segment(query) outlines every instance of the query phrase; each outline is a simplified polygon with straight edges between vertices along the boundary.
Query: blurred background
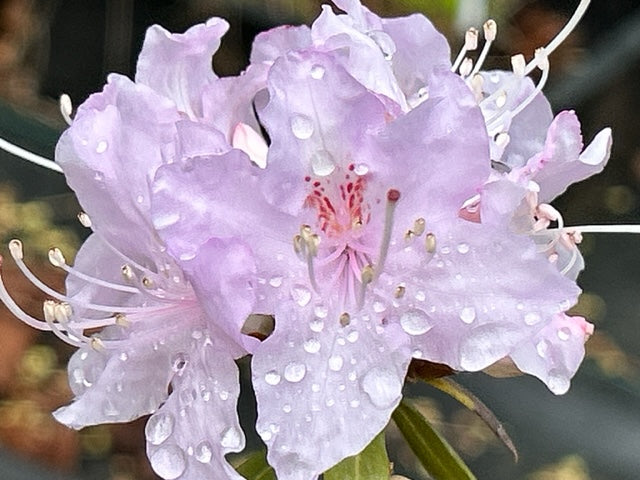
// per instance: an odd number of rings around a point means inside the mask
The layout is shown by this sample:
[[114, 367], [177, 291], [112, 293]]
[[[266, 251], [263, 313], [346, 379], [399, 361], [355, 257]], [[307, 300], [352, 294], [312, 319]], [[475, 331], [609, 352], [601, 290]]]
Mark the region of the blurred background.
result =
[[[585, 292], [575, 310], [596, 324], [596, 335], [589, 341], [587, 358], [567, 396], [555, 397], [539, 382], [531, 378], [495, 379], [482, 374], [460, 375], [456, 378], [479, 396], [505, 424], [520, 451], [519, 464], [475, 416], [426, 386], [409, 385], [407, 392], [462, 455], [479, 479], [514, 480], [632, 480], [640, 477], [640, 238], [632, 235], [587, 235], [583, 244], [587, 267], [579, 281]], [[108, 71], [132, 76], [146, 27], [156, 22], [177, 33], [214, 15], [228, 19], [232, 26], [213, 62], [218, 75], [236, 74], [246, 66], [252, 38], [260, 31], [283, 23], [308, 24], [319, 14], [321, 0], [0, 0], [0, 136], [49, 158], [64, 124], [58, 112], [57, 98], [67, 92], [78, 106], [90, 93], [101, 89]], [[578, 29], [551, 58], [551, 80], [545, 90], [555, 109], [574, 108], [581, 118], [586, 143], [604, 126], [614, 127], [614, 152], [606, 172], [570, 189], [556, 204], [568, 225], [595, 223], [640, 223], [640, 88], [640, 4], [637, 0], [595, 1]], [[144, 453], [143, 419], [128, 425], [101, 426], [74, 432], [56, 423], [49, 412], [71, 399], [64, 366], [71, 351], [50, 335], [40, 335], [22, 324], [1, 307], [0, 320], [0, 480], [66, 479], [71, 480], [154, 480]], [[48, 248], [58, 245], [70, 260], [85, 235], [75, 220], [80, 208], [61, 176], [0, 152], [0, 238], [4, 246], [14, 236], [24, 240], [27, 261], [48, 284], [62, 288], [64, 278], [46, 262]], [[498, 39], [484, 68], [508, 68], [511, 54], [522, 53], [531, 58], [535, 48], [546, 44], [563, 26], [578, 0], [367, 0], [367, 6], [382, 16], [398, 16], [418, 11], [426, 14], [449, 39], [454, 53], [461, 46], [465, 28], [481, 25], [490, 16], [499, 23]], [[39, 316], [43, 297], [6, 261], [2, 278], [27, 311]], [[417, 480], [427, 478], [393, 429], [388, 437], [395, 470]], [[251, 408], [252, 398], [245, 394], [242, 408]]]

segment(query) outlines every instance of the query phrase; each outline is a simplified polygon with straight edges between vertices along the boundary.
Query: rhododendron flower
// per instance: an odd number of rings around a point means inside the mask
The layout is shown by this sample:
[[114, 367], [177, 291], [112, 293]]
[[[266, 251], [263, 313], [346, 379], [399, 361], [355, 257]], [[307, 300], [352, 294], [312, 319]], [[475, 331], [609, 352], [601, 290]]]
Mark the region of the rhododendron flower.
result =
[[[281, 480], [312, 480], [344, 458], [359, 452], [385, 427], [401, 399], [407, 369], [413, 358], [442, 363], [457, 371], [479, 371], [505, 360], [541, 379], [555, 393], [564, 393], [584, 354], [583, 344], [593, 329], [584, 319], [565, 314], [580, 294], [574, 280], [583, 263], [575, 247], [580, 233], [547, 229], [554, 221], [563, 226], [558, 212], [547, 203], [572, 183], [600, 170], [609, 156], [610, 132], [604, 130], [583, 153], [578, 121], [570, 111], [553, 118], [541, 90], [549, 70], [544, 49], [529, 64], [514, 58], [514, 72], [481, 72], [482, 63], [496, 34], [495, 22], [485, 24], [486, 43], [475, 66], [464, 55], [477, 46], [478, 32], [468, 32], [464, 48], [452, 64], [447, 42], [422, 15], [382, 20], [355, 0], [336, 0], [344, 15], [326, 7], [311, 27], [283, 27], [258, 35], [246, 73], [219, 80], [211, 70], [209, 61], [228, 25], [217, 18], [175, 36], [156, 26], [149, 29], [134, 82], [116, 75], [82, 106], [59, 144], [56, 157], [87, 213], [81, 218], [95, 230], [70, 268], [56, 249], [51, 261], [69, 272], [66, 296], [39, 285], [62, 303], [45, 303], [45, 325], [21, 312], [3, 288], [2, 299], [26, 322], [49, 329], [80, 348], [68, 366], [76, 401], [55, 413], [61, 421], [76, 428], [105, 421], [124, 421], [152, 412], [146, 431], [149, 457], [156, 472], [165, 479], [240, 478], [223, 456], [244, 446], [235, 408], [239, 392], [235, 359], [250, 352], [258, 412], [257, 430], [268, 448], [268, 459]], [[276, 329], [261, 342], [242, 331], [250, 314], [274, 315]], [[535, 67], [544, 72], [538, 87], [524, 76]], [[14, 242], [11, 250], [22, 269], [21, 246]], [[88, 338], [83, 331], [100, 327], [104, 330]]]
[[[256, 258], [256, 312], [275, 314], [275, 331], [253, 351], [253, 378], [259, 413], [257, 429], [269, 448], [268, 458], [281, 479], [314, 478], [346, 456], [359, 452], [385, 425], [401, 397], [401, 389], [411, 357], [447, 364], [457, 370], [478, 371], [512, 354], [522, 368], [537, 375], [560, 394], [573, 371], [556, 368], [566, 363], [561, 354], [553, 354], [553, 363], [528, 357], [528, 346], [549, 329], [559, 339], [547, 349], [562, 352], [560, 329], [576, 344], [584, 341], [584, 335], [567, 326], [563, 312], [575, 302], [579, 289], [552, 265], [529, 236], [459, 218], [459, 209], [487, 183], [491, 175], [490, 148], [485, 119], [472, 90], [461, 77], [431, 61], [421, 74], [429, 92], [412, 109], [370, 86], [345, 50], [352, 46], [338, 29], [339, 48], [331, 50], [332, 36], [320, 42], [308, 41], [307, 30], [277, 30], [259, 37], [252, 58], [269, 64], [268, 100], [258, 114], [271, 139], [265, 171], [251, 170], [239, 159], [217, 157], [215, 141], [191, 161], [188, 169], [168, 164], [158, 170], [154, 195], [159, 201], [156, 219], [177, 211], [175, 223], [155, 225], [174, 256], [187, 255], [210, 236], [242, 236]], [[375, 66], [394, 58], [359, 36]], [[235, 177], [250, 191], [239, 192], [229, 185]], [[412, 39], [398, 34], [398, 42], [412, 48]], [[343, 26], [351, 21], [343, 16], [336, 20]], [[359, 56], [361, 44], [356, 41], [352, 47]], [[406, 97], [401, 88], [390, 88], [398, 95]]]
[[[203, 91], [215, 92], [217, 79], [210, 68], [210, 59], [228, 25], [216, 18], [181, 35], [171, 35], [159, 27], [150, 28], [139, 62], [135, 83], [120, 75], [111, 75], [103, 92], [91, 96], [79, 109], [69, 129], [62, 134], [55, 155], [85, 211], [80, 220], [94, 231], [77, 254], [74, 267], [68, 266], [59, 249], [50, 252], [51, 263], [68, 271], [66, 296], [54, 291], [34, 278], [22, 261], [22, 246], [18, 240], [11, 242], [11, 251], [21, 269], [45, 292], [56, 300], [44, 302], [44, 323], [21, 312], [2, 285], [1, 298], [24, 321], [38, 328], [51, 330], [78, 349], [69, 362], [69, 380], [76, 400], [54, 413], [58, 420], [74, 429], [105, 422], [124, 422], [152, 413], [145, 429], [149, 459], [156, 473], [165, 479], [242, 478], [226, 461], [223, 455], [244, 449], [244, 437], [237, 419], [236, 405], [239, 392], [238, 371], [234, 360], [244, 355], [254, 339], [240, 335], [240, 328], [250, 311], [250, 302], [234, 302], [225, 289], [244, 282], [253, 272], [249, 254], [240, 242], [228, 243], [211, 241], [188, 259], [172, 258], [152, 226], [150, 184], [160, 164], [183, 160], [197, 145], [179, 134], [203, 119]], [[196, 272], [213, 260], [220, 268], [216, 284], [199, 285]], [[230, 149], [230, 132], [213, 131], [222, 149]], [[197, 300], [196, 293], [206, 289], [205, 304]], [[101, 332], [88, 336], [83, 332], [102, 327]], [[240, 112], [235, 119], [248, 121]]]

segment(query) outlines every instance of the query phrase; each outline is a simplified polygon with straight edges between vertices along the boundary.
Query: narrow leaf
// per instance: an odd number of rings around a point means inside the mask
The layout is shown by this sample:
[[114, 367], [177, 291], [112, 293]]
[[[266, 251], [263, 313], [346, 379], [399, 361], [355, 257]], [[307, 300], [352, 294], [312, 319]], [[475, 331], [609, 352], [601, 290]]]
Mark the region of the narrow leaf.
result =
[[475, 480], [475, 477], [463, 461], [443, 437], [438, 434], [420, 412], [404, 398], [393, 414], [393, 419], [409, 445], [427, 472], [436, 480]]
[[467, 408], [477, 414], [512, 453], [516, 464], [518, 461], [518, 453], [516, 447], [503, 425], [486, 405], [471, 392], [461, 385], [449, 378], [427, 379], [426, 381], [430, 384], [455, 399]]
[[238, 472], [240, 474], [247, 479], [252, 480], [276, 480], [276, 476], [274, 471], [270, 465], [266, 462], [266, 453], [263, 449], [246, 454], [243, 454], [234, 458], [230, 462]]
[[346, 458], [337, 465], [324, 473], [324, 480], [388, 480], [390, 475], [390, 465], [387, 454], [385, 445], [384, 432], [382, 432], [361, 452], [354, 456]]

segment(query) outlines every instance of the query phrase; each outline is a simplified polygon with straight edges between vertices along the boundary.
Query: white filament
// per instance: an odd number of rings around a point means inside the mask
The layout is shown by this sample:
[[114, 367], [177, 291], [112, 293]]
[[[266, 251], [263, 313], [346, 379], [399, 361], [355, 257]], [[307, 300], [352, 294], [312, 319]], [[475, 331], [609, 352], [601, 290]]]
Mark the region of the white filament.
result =
[[0, 149], [37, 165], [59, 173], [63, 172], [61, 167], [53, 161], [35, 154], [16, 145], [0, 137]]

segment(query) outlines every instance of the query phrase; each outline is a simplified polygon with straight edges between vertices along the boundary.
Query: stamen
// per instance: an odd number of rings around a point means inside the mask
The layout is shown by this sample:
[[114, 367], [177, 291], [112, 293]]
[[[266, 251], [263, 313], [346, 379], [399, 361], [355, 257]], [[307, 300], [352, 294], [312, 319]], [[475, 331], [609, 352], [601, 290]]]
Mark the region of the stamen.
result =
[[339, 320], [341, 326], [344, 327], [348, 326], [350, 323], [351, 318], [349, 313], [345, 312], [340, 315]]
[[476, 62], [476, 66], [471, 73], [472, 76], [474, 76], [479, 72], [485, 61], [487, 57], [491, 47], [492, 43], [494, 42], [497, 35], [497, 23], [492, 19], [488, 19], [483, 26], [484, 35], [485, 37], [485, 43], [481, 52]]
[[358, 301], [358, 307], [360, 308], [364, 305], [364, 301], [367, 287], [373, 281], [375, 276], [375, 272], [373, 266], [369, 264], [362, 268], [361, 275], [361, 284]]
[[387, 201], [386, 205], [384, 227], [378, 260], [375, 271], [375, 276], [378, 277], [381, 273], [384, 267], [390, 244], [392, 231], [395, 208], [400, 198], [400, 192], [395, 189], [390, 189], [387, 193]]
[[424, 218], [419, 218], [414, 222], [413, 233], [417, 236], [421, 236], [424, 232], [426, 228], [426, 222]]
[[469, 57], [465, 58], [460, 67], [460, 76], [463, 78], [467, 78], [471, 73], [473, 69], [473, 60]]
[[71, 99], [68, 94], [63, 94], [60, 96], [59, 103], [60, 111], [66, 123], [70, 126], [73, 121], [71, 117], [73, 111], [73, 107]]
[[427, 253], [431, 254], [435, 253], [436, 249], [436, 236], [432, 233], [430, 233], [426, 235], [425, 240], [425, 245]]
[[[585, 13], [591, 1], [592, 0], [581, 0], [573, 15], [565, 26], [548, 45], [544, 48], [548, 55], [551, 55], [555, 50], [572, 32], [578, 24]], [[533, 71], [538, 65], [537, 64], [536, 58], [527, 65], [525, 71], [525, 75], [527, 75]]]
[[465, 42], [463, 46], [451, 68], [452, 73], [456, 71], [464, 59], [467, 52], [477, 49], [478, 39], [478, 29], [471, 27], [466, 31], [465, 38]]
[[92, 223], [91, 219], [88, 214], [84, 212], [80, 212], [77, 217], [82, 226], [86, 228], [92, 228]]
[[1, 137], [0, 139], [0, 149], [25, 160], [40, 166], [59, 173], [63, 173], [62, 169], [58, 164], [53, 161], [38, 155], [9, 142]]
[[402, 285], [400, 285], [395, 289], [394, 294], [395, 298], [400, 299], [398, 298], [402, 298], [405, 295], [406, 291], [406, 287]]
[[525, 76], [526, 61], [523, 54], [518, 54], [511, 57], [511, 62], [513, 71], [515, 75], [521, 78]]

